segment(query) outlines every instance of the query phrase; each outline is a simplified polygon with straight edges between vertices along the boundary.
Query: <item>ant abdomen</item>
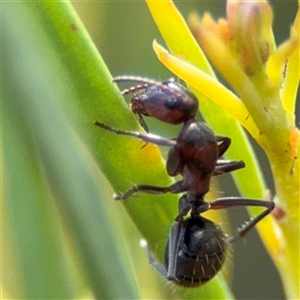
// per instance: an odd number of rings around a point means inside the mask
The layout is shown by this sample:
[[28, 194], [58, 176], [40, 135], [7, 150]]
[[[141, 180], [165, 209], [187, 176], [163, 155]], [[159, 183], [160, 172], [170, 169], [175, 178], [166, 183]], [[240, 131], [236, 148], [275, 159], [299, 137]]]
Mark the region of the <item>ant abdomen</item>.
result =
[[[226, 256], [226, 248], [227, 244], [225, 235], [218, 225], [209, 220], [199, 216], [190, 218], [184, 221], [182, 235], [180, 239], [177, 259], [176, 260], [176, 273], [175, 278], [171, 278], [169, 279], [180, 285], [188, 287], [196, 287], [203, 284], [213, 278], [223, 266]], [[166, 268], [167, 270], [169, 267], [169, 242], [167, 245], [165, 258]]]

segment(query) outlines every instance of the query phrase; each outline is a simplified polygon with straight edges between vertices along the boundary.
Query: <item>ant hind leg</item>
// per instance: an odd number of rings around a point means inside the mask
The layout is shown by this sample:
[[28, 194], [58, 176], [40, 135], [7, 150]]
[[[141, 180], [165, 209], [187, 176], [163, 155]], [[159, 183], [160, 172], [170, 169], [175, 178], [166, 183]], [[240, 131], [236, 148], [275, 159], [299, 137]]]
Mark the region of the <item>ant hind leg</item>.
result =
[[224, 198], [220, 198], [208, 204], [210, 209], [223, 209], [232, 207], [243, 206], [250, 206], [265, 207], [266, 209], [244, 225], [235, 235], [227, 239], [227, 243], [232, 243], [239, 239], [243, 237], [260, 221], [269, 214], [271, 213], [275, 206], [275, 202], [271, 201], [260, 200], [248, 198], [232, 197], [226, 197]]

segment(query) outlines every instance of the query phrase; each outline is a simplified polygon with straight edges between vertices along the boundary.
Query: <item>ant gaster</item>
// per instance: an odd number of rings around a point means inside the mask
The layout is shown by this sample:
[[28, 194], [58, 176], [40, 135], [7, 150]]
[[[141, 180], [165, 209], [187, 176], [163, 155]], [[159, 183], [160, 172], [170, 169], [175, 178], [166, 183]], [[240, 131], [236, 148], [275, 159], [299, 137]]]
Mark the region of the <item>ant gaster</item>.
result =
[[[183, 179], [167, 187], [160, 187], [148, 185], [134, 185], [122, 194], [114, 196], [116, 200], [124, 200], [137, 192], [142, 192], [151, 194], [178, 193], [186, 192], [180, 199], [178, 205], [178, 214], [171, 227], [165, 254], [165, 268], [148, 252], [150, 263], [165, 277], [180, 285], [190, 287], [196, 287], [206, 282], [215, 276], [224, 264], [227, 245], [246, 235], [248, 231], [273, 210], [274, 202], [248, 198], [232, 197], [223, 197], [208, 203], [204, 201], [204, 196], [209, 190], [210, 182], [212, 177], [243, 168], [243, 161], [233, 161], [221, 160], [220, 158], [227, 150], [231, 142], [230, 138], [217, 135], [204, 123], [196, 120], [195, 115], [198, 109], [198, 101], [194, 94], [172, 79], [160, 82], [138, 77], [123, 76], [114, 78], [114, 82], [131, 82], [139, 84], [123, 91], [123, 95], [136, 93], [131, 100], [131, 107], [133, 112], [139, 115], [140, 123], [148, 133], [148, 128], [142, 116], [150, 116], [167, 123], [174, 124], [184, 123], [177, 139], [168, 139], [152, 134], [120, 130], [95, 121], [95, 125], [118, 134], [130, 136], [160, 146], [169, 146], [170, 148], [166, 164], [167, 173], [171, 176], [181, 175]], [[209, 210], [223, 209], [237, 206], [254, 206], [265, 207], [266, 209], [246, 224], [232, 237], [226, 237], [221, 228], [213, 222], [200, 215]], [[189, 218], [183, 218], [189, 213]]]

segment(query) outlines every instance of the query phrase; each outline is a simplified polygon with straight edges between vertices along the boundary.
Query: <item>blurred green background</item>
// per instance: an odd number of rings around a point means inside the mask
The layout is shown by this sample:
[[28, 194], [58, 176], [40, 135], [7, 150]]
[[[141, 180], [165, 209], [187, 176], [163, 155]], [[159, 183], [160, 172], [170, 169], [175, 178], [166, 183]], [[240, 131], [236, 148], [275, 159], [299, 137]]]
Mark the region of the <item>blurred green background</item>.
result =
[[[4, 76], [2, 96], [4, 100], [3, 129], [3, 174], [4, 178], [3, 227], [3, 252], [2, 275], [3, 299], [7, 297], [20, 298], [34, 291], [35, 298], [46, 298], [50, 295], [45, 291], [54, 291], [50, 298], [88, 298], [92, 296], [87, 286], [93, 286], [94, 297], [131, 299], [142, 295], [151, 299], [176, 297], [172, 286], [162, 281], [160, 276], [148, 264], [144, 250], [139, 247], [140, 236], [120, 203], [115, 203], [112, 198], [113, 190], [99, 171], [88, 151], [78, 140], [77, 148], [73, 150], [73, 143], [69, 144], [69, 157], [61, 157], [58, 149], [55, 155], [56, 163], [69, 167], [74, 177], [74, 187], [67, 186], [65, 193], [70, 193], [78, 203], [78, 211], [73, 212], [72, 224], [76, 224], [76, 219], [86, 227], [69, 227], [69, 220], [64, 220], [64, 211], [73, 208], [66, 205], [57, 206], [59, 196], [49, 188], [47, 181], [43, 181], [42, 171], [55, 162], [47, 161], [48, 165], [41, 166], [38, 159], [29, 160], [28, 157], [43, 157], [44, 153], [54, 148], [36, 150], [35, 143], [40, 137], [33, 136], [26, 127], [22, 128], [22, 121], [27, 122], [24, 115], [30, 107], [23, 107], [21, 102], [13, 101], [23, 97], [20, 84], [26, 84], [26, 73], [21, 75], [22, 63], [30, 64], [33, 70], [37, 67], [40, 53], [30, 56], [32, 60], [24, 62], [27, 58], [26, 54], [14, 46], [14, 36], [9, 39], [4, 34], [12, 28], [4, 27], [3, 52], [3, 72]], [[152, 43], [154, 39], [163, 45], [163, 41], [144, 2], [112, 1], [73, 1], [72, 3], [113, 76], [126, 74], [144, 76], [158, 80], [173, 76], [158, 62], [152, 49]], [[262, 245], [254, 229], [245, 239], [235, 244], [229, 256], [228, 278], [237, 299], [285, 299], [277, 272]], [[297, 8], [297, 1], [271, 1], [275, 13], [274, 28], [277, 44], [287, 39]], [[183, 15], [187, 17], [190, 12], [195, 11], [201, 15], [204, 11], [210, 11], [215, 18], [225, 15], [225, 1], [174, 1]], [[57, 113], [52, 116], [51, 103], [47, 109], [53, 120], [46, 125], [53, 126], [53, 131], [61, 134], [61, 143], [68, 148], [68, 137], [75, 135], [76, 128], [63, 132], [63, 122]], [[152, 132], [171, 137], [175, 135], [178, 129], [152, 120], [149, 124]], [[265, 154], [253, 143], [263, 170], [268, 187], [274, 192], [273, 184]], [[245, 210], [239, 209], [230, 213], [231, 231], [249, 218]], [[219, 188], [227, 196], [239, 195], [229, 176], [222, 176]], [[17, 201], [5, 202], [5, 199], [20, 199], [52, 199], [53, 203], [45, 200], [40, 202]], [[2, 3], [3, 11], [21, 9], [15, 3]], [[78, 152], [86, 154], [86, 159], [72, 169], [72, 159], [82, 159]], [[83, 186], [80, 195], [72, 195], [71, 191], [80, 181]], [[64, 190], [64, 178], [49, 174], [48, 181], [61, 180], [61, 190]], [[87, 179], [89, 173], [96, 174], [99, 181], [90, 183]], [[98, 202], [81, 201], [86, 197], [97, 198], [99, 194], [103, 197]], [[86, 261], [81, 259], [82, 252], [90, 253]], [[133, 285], [131, 280], [123, 281], [127, 277], [134, 276], [136, 283]], [[166, 240], [158, 240], [158, 247], [164, 247]], [[75, 231], [81, 242], [71, 239]], [[11, 51], [5, 50], [15, 48], [18, 62]], [[140, 288], [146, 280], [148, 284], [148, 289]], [[31, 182], [37, 182], [37, 188], [27, 182], [24, 178]], [[48, 92], [51, 102], [51, 83]], [[41, 250], [45, 255], [45, 259], [41, 259]], [[4, 17], [4, 26], [9, 23]], [[23, 253], [21, 249], [28, 249], [27, 253]], [[33, 284], [25, 287], [24, 282]], [[92, 268], [94, 275], [88, 274]], [[33, 117], [31, 128], [35, 125]], [[160, 291], [163, 286], [166, 292]], [[63, 86], [60, 94], [64, 94]], [[103, 212], [99, 216], [95, 212]], [[94, 239], [98, 234], [100, 239]], [[93, 253], [97, 249], [98, 253]]]

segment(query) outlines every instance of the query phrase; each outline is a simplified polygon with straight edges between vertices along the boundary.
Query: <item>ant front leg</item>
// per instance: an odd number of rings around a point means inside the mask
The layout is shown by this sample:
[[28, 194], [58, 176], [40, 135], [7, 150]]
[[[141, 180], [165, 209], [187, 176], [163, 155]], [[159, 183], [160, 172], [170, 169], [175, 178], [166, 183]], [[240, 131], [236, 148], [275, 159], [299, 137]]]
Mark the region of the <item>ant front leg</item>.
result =
[[116, 134], [130, 136], [144, 141], [147, 143], [151, 143], [160, 146], [167, 146], [171, 147], [175, 145], [176, 141], [164, 138], [157, 135], [149, 134], [150, 133], [144, 134], [143, 134], [139, 132], [129, 131], [117, 129], [100, 122], [97, 121], [93, 124], [105, 130], [107, 130], [116, 133]]
[[141, 113], [137, 113], [139, 117], [139, 120], [140, 124], [144, 130], [148, 133], [149, 133], [149, 128], [144, 119]]
[[238, 230], [237, 234], [229, 238], [226, 242], [232, 243], [239, 239], [243, 237], [260, 221], [265, 217], [274, 209], [275, 205], [274, 201], [267, 201], [247, 198], [233, 197], [227, 197], [225, 198], [221, 198], [209, 203], [209, 209], [223, 209], [240, 206], [250, 206], [265, 207], [266, 209], [254, 218], [247, 223], [242, 228]]

